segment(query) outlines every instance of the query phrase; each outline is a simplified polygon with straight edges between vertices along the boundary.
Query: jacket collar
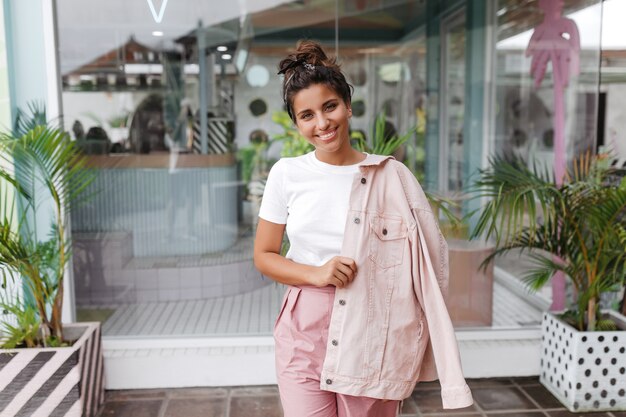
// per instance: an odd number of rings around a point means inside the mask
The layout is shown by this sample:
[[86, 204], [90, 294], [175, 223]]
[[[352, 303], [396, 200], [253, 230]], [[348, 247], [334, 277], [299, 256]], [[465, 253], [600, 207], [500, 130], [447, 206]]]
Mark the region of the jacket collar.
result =
[[363, 168], [367, 167], [383, 165], [382, 164], [389, 159], [395, 159], [394, 157], [389, 155], [385, 156], [382, 155], [368, 154], [366, 158], [359, 164], [359, 168]]

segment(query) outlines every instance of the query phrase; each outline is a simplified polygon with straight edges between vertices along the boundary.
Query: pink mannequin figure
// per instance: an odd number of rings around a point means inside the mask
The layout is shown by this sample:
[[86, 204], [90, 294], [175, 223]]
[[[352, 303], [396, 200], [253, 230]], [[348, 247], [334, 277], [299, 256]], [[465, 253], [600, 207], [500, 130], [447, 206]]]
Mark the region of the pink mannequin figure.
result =
[[[554, 100], [554, 166], [555, 180], [558, 185], [562, 184], [566, 169], [565, 116], [564, 91], [568, 84], [572, 75], [578, 75], [580, 71], [579, 55], [580, 51], [580, 39], [578, 29], [574, 21], [562, 16], [563, 0], [538, 0], [539, 7], [544, 13], [544, 19], [534, 30], [525, 54], [532, 57], [531, 64], [531, 74], [534, 78], [535, 88], [539, 88], [544, 78], [549, 61], [552, 65]], [[559, 272], [552, 279], [552, 291], [553, 299], [551, 310], [556, 311], [565, 309], [565, 280], [563, 274]]]

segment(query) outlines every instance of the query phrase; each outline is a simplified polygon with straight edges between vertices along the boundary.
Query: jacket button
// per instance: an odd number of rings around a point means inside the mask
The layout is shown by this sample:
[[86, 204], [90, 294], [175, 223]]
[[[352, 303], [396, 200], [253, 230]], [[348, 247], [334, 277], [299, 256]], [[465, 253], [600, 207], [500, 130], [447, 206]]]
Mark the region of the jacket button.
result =
[[357, 224], [361, 223], [360, 222], [360, 217], [359, 219], [358, 217], [354, 219], [354, 223]]
[[338, 345], [338, 341], [336, 340], [332, 340], [331, 344], [334, 346], [337, 346]]
[[346, 303], [347, 302], [343, 299], [340, 299], [339, 302], [340, 305], [344, 306]]
[[382, 231], [383, 235], [387, 235], [388, 232], [386, 228], [385, 227]]
[[325, 381], [327, 385], [331, 385], [332, 384], [332, 380], [330, 379], [328, 379]]
[[361, 178], [361, 182], [362, 184], [366, 184], [367, 180], [366, 182], [366, 178]]

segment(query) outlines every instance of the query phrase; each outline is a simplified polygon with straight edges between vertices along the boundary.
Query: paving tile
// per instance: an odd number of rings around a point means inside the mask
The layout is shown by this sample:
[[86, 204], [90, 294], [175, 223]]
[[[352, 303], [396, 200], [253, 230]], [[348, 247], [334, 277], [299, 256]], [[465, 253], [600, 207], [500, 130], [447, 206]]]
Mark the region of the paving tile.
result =
[[252, 386], [248, 387], [235, 387], [230, 389], [231, 396], [235, 397], [240, 396], [246, 396], [250, 395], [255, 396], [270, 395], [274, 395], [278, 396], [279, 392], [277, 386]]
[[417, 414], [419, 410], [413, 398], [409, 397], [409, 398], [405, 399], [402, 404], [401, 414], [403, 415], [407, 414], [411, 415], [413, 414]]
[[[610, 414], [606, 413], [599, 413], [591, 412], [587, 413], [583, 412], [579, 413], [573, 413], [567, 410], [557, 410], [555, 411], [549, 411], [547, 412], [550, 417], [582, 417], [586, 416], [599, 417], [610, 417]], [[616, 417], [620, 417], [618, 413], [613, 412], [612, 414]], [[623, 414], [626, 416], [626, 413]]]
[[[259, 386], [169, 389], [129, 390], [107, 391], [105, 395], [106, 403], [98, 417], [283, 417], [277, 386], [273, 386]], [[489, 378], [468, 380], [476, 402], [486, 413], [486, 417], [574, 417], [580, 416], [605, 417], [626, 417], [626, 412], [600, 413], [572, 413], [565, 409], [551, 393], [538, 383], [536, 376], [522, 378]], [[463, 417], [484, 417], [478, 406], [452, 410], [443, 410], [441, 404], [441, 389], [438, 381], [418, 384], [412, 396], [403, 402], [401, 417], [442, 417], [446, 416]], [[527, 396], [531, 397], [541, 408], [550, 410], [543, 412]], [[230, 414], [226, 414], [228, 410], [228, 402], [230, 402]]]
[[282, 407], [278, 396], [245, 396], [231, 397], [230, 409], [230, 413], [228, 417], [283, 417]]
[[540, 384], [539, 377], [540, 376], [531, 376], [527, 377], [516, 377], [511, 379], [517, 384], [522, 386], [527, 385], [535, 385]]
[[516, 387], [499, 387], [497, 388], [485, 388], [473, 389], [472, 393], [476, 402], [486, 411], [507, 410], [517, 410], [534, 409], [538, 408]]
[[99, 415], [101, 417], [154, 417], [158, 416], [163, 400], [136, 400], [134, 401], [114, 401], [106, 402], [103, 409]]
[[531, 396], [530, 397], [538, 403], [541, 408], [564, 408], [563, 404], [555, 397], [542, 385], [533, 385], [531, 386], [523, 386], [521, 389]]
[[167, 390], [163, 389], [139, 389], [135, 390], [111, 390], [105, 392], [105, 401], [120, 401], [124, 400], [145, 399], [162, 399], [166, 398]]
[[170, 399], [168, 402], [164, 417], [229, 417], [226, 415], [227, 409], [227, 398], [187, 398], [183, 399], [180, 398], [176, 399]]
[[207, 388], [200, 387], [196, 388], [184, 388], [170, 389], [167, 391], [168, 397], [173, 398], [186, 398], [191, 397], [214, 398], [224, 398], [228, 396], [228, 389], [224, 388]]
[[414, 390], [435, 389], [441, 389], [441, 384], [437, 381], [432, 381], [428, 382], [419, 382], [416, 386]]
[[420, 413], [439, 413], [452, 414], [476, 412], [479, 410], [473, 405], [469, 407], [458, 409], [448, 409], [444, 410], [442, 407], [441, 394], [440, 390], [420, 390], [418, 391], [414, 391], [411, 398], [419, 409]]
[[511, 378], [478, 378], [476, 379], [468, 379], [467, 382], [470, 388], [496, 387], [507, 386], [512, 386], [513, 382]]

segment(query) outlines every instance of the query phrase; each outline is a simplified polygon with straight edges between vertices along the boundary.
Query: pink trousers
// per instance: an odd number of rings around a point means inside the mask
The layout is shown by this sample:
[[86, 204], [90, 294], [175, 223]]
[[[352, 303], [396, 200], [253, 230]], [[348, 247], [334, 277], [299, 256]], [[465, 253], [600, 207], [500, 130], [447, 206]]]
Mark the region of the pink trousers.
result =
[[289, 286], [286, 292], [274, 330], [277, 376], [279, 390], [285, 417], [397, 417], [400, 401], [386, 401], [365, 397], [357, 397], [320, 390], [320, 377], [326, 350], [327, 338], [335, 291], [335, 287], [318, 288], [314, 287], [297, 287]]

